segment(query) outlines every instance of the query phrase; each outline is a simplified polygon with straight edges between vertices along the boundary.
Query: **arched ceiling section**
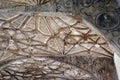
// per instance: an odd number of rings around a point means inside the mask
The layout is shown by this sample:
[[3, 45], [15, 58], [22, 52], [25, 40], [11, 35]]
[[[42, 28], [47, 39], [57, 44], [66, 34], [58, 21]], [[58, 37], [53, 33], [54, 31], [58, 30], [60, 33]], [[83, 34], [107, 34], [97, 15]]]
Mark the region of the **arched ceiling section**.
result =
[[[82, 0], [84, 1], [76, 0], [10, 0], [4, 1], [6, 0], [0, 0], [0, 56], [0, 79], [11, 79], [15, 80], [15, 79], [19, 80], [30, 79], [52, 79], [50, 80], [57, 79], [64, 80], [75, 79], [92, 80], [113, 78], [111, 79], [114, 80], [112, 75], [110, 75], [114, 73], [114, 66], [112, 58], [113, 58], [113, 52], [106, 41], [107, 39], [113, 46], [119, 43], [119, 17], [116, 16], [119, 12], [119, 9], [115, 0]], [[85, 19], [95, 25], [96, 27], [92, 26], [90, 30], [90, 26], [84, 23], [83, 19]], [[102, 36], [95, 34], [100, 32], [106, 39], [106, 40], [101, 37]], [[119, 46], [112, 48], [116, 49], [120, 47]], [[76, 16], [76, 15], [80, 15], [81, 17]], [[99, 32], [94, 32], [97, 30]], [[73, 74], [70, 74], [70, 70], [71, 72]]]
[[[34, 79], [40, 78], [45, 79], [49, 78], [54, 79], [66, 80], [67, 79], [94, 79], [94, 80], [99, 77], [93, 74], [97, 74], [100, 70], [101, 72], [101, 68], [105, 67], [104, 64], [100, 64], [101, 60], [100, 61], [99, 58], [103, 60], [101, 61], [104, 63], [104, 61], [109, 61], [109, 64], [113, 66], [113, 64], [111, 64], [113, 55], [112, 51], [107, 43], [104, 38], [103, 38], [98, 35], [92, 30], [88, 28], [86, 24], [83, 23], [83, 19], [79, 18], [77, 20], [71, 17], [67, 16], [55, 17], [45, 16], [41, 16], [38, 14], [28, 15], [19, 13], [5, 12], [1, 12], [0, 17], [0, 63], [1, 79], [18, 79], [22, 80], [31, 78]], [[88, 64], [93, 65], [90, 69], [88, 65]], [[40, 70], [38, 74], [35, 73], [39, 70]], [[73, 74], [69, 74], [71, 70]], [[105, 62], [107, 65], [108, 63]], [[83, 63], [85, 62], [86, 64]], [[60, 74], [59, 76], [57, 75]]]
[[39, 14], [29, 15], [20, 14], [14, 13], [15, 14], [7, 13], [1, 13], [0, 16], [1, 24], [0, 22], [1, 28], [0, 27], [1, 46], [1, 53], [7, 54], [7, 52], [10, 52], [12, 57], [13, 54], [12, 53], [20, 55], [31, 55], [50, 56], [60, 56], [79, 55], [95, 57], [111, 57], [113, 56], [112, 52], [109, 47], [105, 40], [101, 37], [99, 36], [93, 31], [86, 26], [82, 21], [82, 19], [81, 19], [78, 21], [69, 17], [65, 16], [66, 17], [47, 17], [39, 16]]
[[66, 64], [62, 62], [58, 62], [58, 61], [47, 58], [39, 58], [36, 57], [32, 59], [25, 59], [17, 61], [13, 63], [9, 66], [6, 68], [2, 70], [1, 69], [0, 75], [1, 73], [0, 79], [5, 80], [9, 79], [16, 80], [16, 79], [19, 80], [31, 80], [29, 79], [35, 80], [33, 79], [38, 80], [63, 80], [78, 79], [87, 79], [92, 80], [94, 79], [92, 75], [88, 72], [83, 70], [83, 69], [78, 68], [75, 66], [71, 66], [73, 65]]
[[119, 28], [120, 24], [119, 15], [120, 10], [119, 7], [119, 0], [118, 2], [115, 0], [81, 0], [6, 0], [0, 0], [0, 11], [3, 12], [18, 12], [26, 14], [30, 14], [30, 15], [34, 13], [38, 13], [42, 16], [55, 16], [57, 17], [66, 15], [73, 16], [79, 15], [86, 20], [94, 25], [93, 27], [94, 29], [92, 30], [96, 30], [95, 29], [103, 35], [110, 44], [114, 50], [119, 56], [119, 44], [120, 40], [119, 35]]

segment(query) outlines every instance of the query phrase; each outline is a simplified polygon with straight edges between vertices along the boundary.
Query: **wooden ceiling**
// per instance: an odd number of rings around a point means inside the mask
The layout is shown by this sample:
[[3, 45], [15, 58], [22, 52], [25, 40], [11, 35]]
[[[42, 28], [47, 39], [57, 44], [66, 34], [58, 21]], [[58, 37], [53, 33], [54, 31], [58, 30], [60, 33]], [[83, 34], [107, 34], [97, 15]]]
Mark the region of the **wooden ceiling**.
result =
[[[1, 12], [0, 17], [0, 26], [1, 24], [0, 33], [0, 60], [1, 68], [0, 66], [1, 74], [1, 79], [13, 79], [14, 80], [15, 78], [19, 80], [28, 79], [38, 79], [38, 80], [51, 78], [48, 80], [57, 79], [63, 80], [70, 79], [87, 79], [92, 80], [97, 78], [92, 74], [95, 74], [102, 70], [100, 69], [106, 66], [105, 65], [105, 64], [109, 64], [109, 65], [113, 66], [112, 61], [113, 55], [112, 51], [106, 41], [100, 36], [90, 29], [89, 29], [85, 23], [83, 23], [83, 20], [79, 18], [77, 20], [69, 16], [54, 17], [42, 16], [38, 15], [40, 14], [29, 15], [17, 13], [7, 12], [9, 13], [3, 12]], [[88, 63], [92, 65], [92, 68], [89, 69]], [[97, 63], [94, 66], [93, 62]], [[104, 64], [99, 64], [102, 62]], [[10, 75], [14, 75], [13, 77]]]

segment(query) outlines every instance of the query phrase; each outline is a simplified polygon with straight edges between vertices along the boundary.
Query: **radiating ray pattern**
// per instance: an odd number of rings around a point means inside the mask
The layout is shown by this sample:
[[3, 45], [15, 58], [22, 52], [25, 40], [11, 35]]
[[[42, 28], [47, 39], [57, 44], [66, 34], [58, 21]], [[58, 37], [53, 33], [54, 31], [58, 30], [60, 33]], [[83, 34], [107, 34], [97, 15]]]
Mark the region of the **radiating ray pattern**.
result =
[[[29, 59], [18, 60], [18, 61], [12, 60], [14, 61], [6, 63], [5, 67], [4, 65], [0, 67], [2, 79], [9, 79], [16, 80], [14, 79], [20, 80], [30, 80], [28, 79], [24, 79], [25, 78], [29, 78], [27, 77], [31, 78], [35, 76], [35, 80], [38, 76], [38, 80], [43, 80], [48, 78], [52, 80], [55, 79], [61, 80], [78, 79], [84, 79], [84, 75], [85, 76], [90, 79], [90, 75], [85, 72], [85, 71], [65, 63], [60, 62], [53, 59], [49, 59], [48, 57], [52, 56], [56, 57], [65, 56], [85, 56], [91, 58], [103, 57], [112, 58], [113, 55], [111, 50], [106, 42], [102, 37], [98, 36], [95, 32], [90, 29], [83, 23], [82, 19], [77, 20], [70, 17], [64, 16], [66, 17], [56, 17], [44, 16], [40, 16], [39, 13], [31, 15], [22, 14], [18, 13], [9, 13], [11, 12], [5, 13], [4, 12], [0, 14], [0, 64], [5, 61], [15, 59], [17, 60], [18, 58], [25, 57]], [[34, 59], [34, 57], [40, 57], [42, 58], [37, 58], [41, 60], [38, 60]], [[23, 79], [21, 79], [21, 77], [24, 77]]]
[[44, 4], [48, 2], [52, 2], [56, 0], [11, 0], [11, 2], [15, 4], [16, 3], [17, 5], [17, 2], [20, 6], [20, 4], [23, 5], [40, 5]]

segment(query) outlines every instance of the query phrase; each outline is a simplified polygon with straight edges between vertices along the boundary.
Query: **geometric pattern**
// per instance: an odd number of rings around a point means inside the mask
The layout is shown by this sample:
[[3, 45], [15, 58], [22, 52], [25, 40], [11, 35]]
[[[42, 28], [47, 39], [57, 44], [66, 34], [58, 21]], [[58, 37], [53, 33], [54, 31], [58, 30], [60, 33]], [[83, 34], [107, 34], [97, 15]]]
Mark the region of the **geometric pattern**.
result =
[[0, 75], [2, 80], [10, 80], [8, 79], [15, 80], [64, 80], [68, 80], [72, 79], [73, 80], [78, 79], [89, 80], [93, 80], [93, 77], [85, 71], [74, 66], [69, 64], [54, 60], [48, 57], [56, 57], [77, 56], [84, 56], [90, 58], [99, 58], [104, 57], [112, 59], [113, 55], [112, 51], [109, 47], [106, 41], [100, 36], [86, 26], [82, 21], [82, 19], [77, 20], [67, 16], [63, 17], [39, 16], [41, 15], [39, 13], [31, 15], [27, 15], [23, 13], [15, 13], [7, 12], [9, 13], [1, 12], [0, 17], [0, 65]]

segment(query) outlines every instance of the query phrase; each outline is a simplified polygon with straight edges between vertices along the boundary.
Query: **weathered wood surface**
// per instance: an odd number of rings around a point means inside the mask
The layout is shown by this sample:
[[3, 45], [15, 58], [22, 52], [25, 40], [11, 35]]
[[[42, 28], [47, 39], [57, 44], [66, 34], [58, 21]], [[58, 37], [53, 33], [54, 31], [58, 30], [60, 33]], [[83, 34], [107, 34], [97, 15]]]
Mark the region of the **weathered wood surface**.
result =
[[[49, 2], [40, 2], [43, 0], [36, 0], [36, 2], [32, 0], [0, 0], [0, 11], [6, 12], [8, 11], [13, 12], [17, 12], [29, 14], [30, 11], [31, 15], [34, 13], [38, 13], [38, 12], [42, 13], [43, 12], [48, 12], [52, 14], [45, 14], [48, 16], [61, 16], [62, 14], [63, 13], [67, 15], [71, 15], [74, 16], [79, 15], [86, 19], [88, 21], [96, 27], [94, 29], [98, 30], [100, 33], [102, 35], [108, 40], [110, 44], [118, 55], [120, 56], [120, 23], [120, 8], [117, 3], [116, 0], [56, 0], [55, 2], [52, 0]], [[114, 79], [109, 79], [112, 80], [116, 80]], [[67, 62], [65, 63], [69, 63], [69, 64], [71, 63]], [[68, 60], [70, 59], [65, 58]]]
[[[46, 56], [40, 58], [45, 58], [51, 60], [55, 60], [56, 63], [57, 61], [62, 63], [63, 65], [63, 63], [71, 65], [72, 67], [76, 67], [76, 68], [81, 70], [82, 71], [83, 71], [87, 74], [91, 76], [91, 79], [89, 79], [85, 78], [87, 79], [83, 79], [84, 80], [109, 80], [118, 80], [117, 77], [115, 68], [114, 63], [112, 59], [102, 58], [97, 58], [95, 59], [82, 56], [69, 56], [57, 57], [53, 56], [45, 57]], [[9, 75], [5, 73], [3, 73], [3, 72], [7, 70], [10, 72], [8, 73], [13, 75], [17, 77], [17, 73], [19, 73], [19, 70], [14, 73], [12, 73], [10, 68], [9, 67], [12, 63], [13, 65], [16, 60], [8, 60], [9, 61], [4, 62], [0, 62], [0, 63], [2, 67], [2, 69], [0, 69], [1, 73], [0, 71], [0, 75], [2, 74], [2, 76], [0, 79], [3, 80], [6, 78], [1, 79], [3, 78], [2, 77], [3, 77], [6, 75]], [[28, 59], [29, 62], [30, 57], [26, 57], [26, 59], [25, 58], [21, 58], [17, 59], [17, 61], [20, 61], [21, 59], [25, 60]], [[55, 63], [51, 63], [51, 64], [43, 62], [44, 63], [40, 63], [42, 64], [40, 65], [45, 64], [48, 66], [52, 64], [53, 64]], [[31, 74], [31, 73], [27, 72], [21, 72], [21, 74], [26, 75], [25, 73], [30, 74]], [[32, 69], [32, 67], [28, 68], [26, 66], [26, 69]], [[39, 74], [42, 76], [44, 76], [44, 74]], [[7, 67], [3, 66], [5, 65], [9, 66]], [[34, 71], [34, 67], [33, 70], [31, 70], [31, 72]], [[33, 73], [32, 74], [34, 74], [35, 77], [35, 73]], [[25, 77], [28, 78], [29, 80], [29, 77]], [[21, 67], [23, 67], [22, 64]], [[57, 69], [54, 70], [57, 71]], [[37, 68], [40, 69], [42, 68]], [[40, 62], [39, 60], [38, 62]], [[38, 80], [40, 80], [39, 78]], [[63, 78], [62, 80], [64, 80]], [[44, 66], [43, 67], [44, 69]], [[64, 70], [64, 67], [63, 68]]]
[[113, 60], [112, 59], [102, 58], [98, 58], [94, 59], [86, 57], [80, 56], [68, 56], [64, 57], [50, 57], [53, 59], [57, 61], [63, 62], [77, 67], [84, 70], [90, 74], [90, 75], [94, 77], [93, 79], [96, 80], [118, 80], [117, 76], [116, 71]]
[[[120, 31], [120, 9], [116, 0], [82, 0], [48, 0], [35, 0], [37, 1], [29, 0], [25, 1], [19, 0], [0, 0], [0, 11], [10, 11], [26, 12], [26, 13], [28, 12], [35, 13], [40, 12], [48, 12], [51, 14], [46, 14], [48, 16], [61, 16], [63, 15], [59, 13], [64, 13], [68, 15], [79, 15], [84, 17], [82, 18], [84, 18], [95, 26], [94, 30], [95, 29], [99, 29], [98, 30], [109, 42], [112, 46], [114, 50], [118, 51], [119, 56], [120, 56], [119, 51], [120, 53], [120, 35], [119, 37]], [[44, 2], [44, 1], [48, 1], [49, 2]], [[44, 16], [46, 15], [43, 13], [41, 14], [44, 14]]]

